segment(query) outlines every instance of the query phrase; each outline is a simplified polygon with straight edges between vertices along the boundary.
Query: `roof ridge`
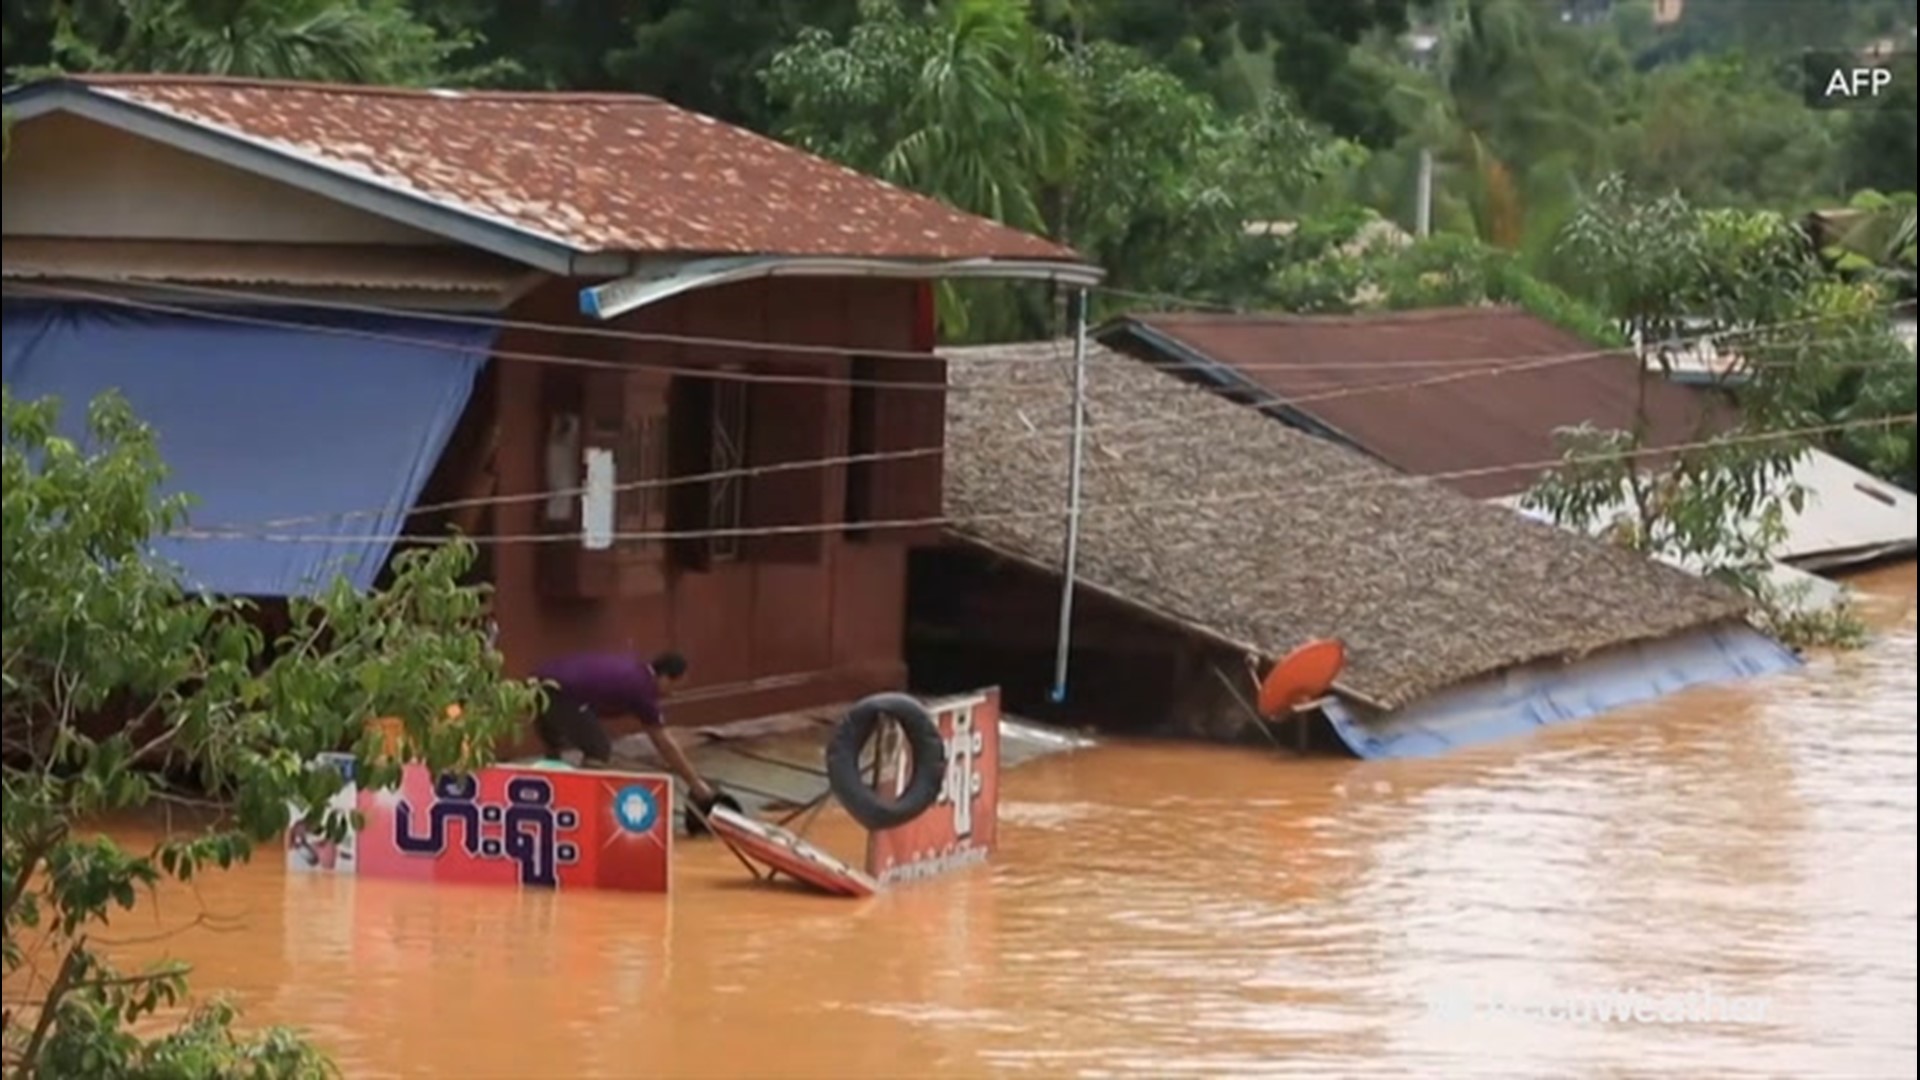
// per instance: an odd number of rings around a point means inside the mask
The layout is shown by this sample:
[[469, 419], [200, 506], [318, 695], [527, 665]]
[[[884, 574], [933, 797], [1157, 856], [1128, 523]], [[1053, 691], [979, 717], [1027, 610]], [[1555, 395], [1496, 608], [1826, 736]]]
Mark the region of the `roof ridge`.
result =
[[1516, 304], [1489, 304], [1485, 305], [1455, 305], [1442, 307], [1325, 313], [1283, 312], [1137, 312], [1120, 316], [1122, 320], [1143, 323], [1205, 323], [1217, 325], [1348, 325], [1361, 326], [1407, 323], [1439, 322], [1466, 318], [1521, 317], [1552, 326], [1548, 321]]
[[441, 87], [411, 87], [212, 75], [149, 73], [72, 73], [48, 80], [103, 88], [137, 86], [186, 86], [315, 93], [342, 96], [456, 100], [486, 100], [549, 104], [588, 104], [667, 105], [661, 97], [633, 92], [605, 91], [555, 91], [520, 89], [484, 89]]

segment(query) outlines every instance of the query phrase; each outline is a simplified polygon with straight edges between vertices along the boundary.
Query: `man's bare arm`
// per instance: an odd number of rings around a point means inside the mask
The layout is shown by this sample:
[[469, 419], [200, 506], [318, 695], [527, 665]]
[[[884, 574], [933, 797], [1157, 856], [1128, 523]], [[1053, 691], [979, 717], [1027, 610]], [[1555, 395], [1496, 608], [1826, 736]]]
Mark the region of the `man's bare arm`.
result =
[[675, 774], [688, 784], [692, 796], [702, 804], [711, 802], [715, 796], [714, 791], [697, 773], [683, 750], [669, 731], [662, 724], [646, 724], [645, 730], [663, 760]]

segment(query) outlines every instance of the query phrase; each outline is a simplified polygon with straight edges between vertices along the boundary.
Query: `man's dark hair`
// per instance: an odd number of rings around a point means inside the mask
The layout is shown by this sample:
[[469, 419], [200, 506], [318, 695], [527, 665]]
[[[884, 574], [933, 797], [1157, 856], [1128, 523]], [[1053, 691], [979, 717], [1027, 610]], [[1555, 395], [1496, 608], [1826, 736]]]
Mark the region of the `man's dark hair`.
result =
[[673, 651], [667, 651], [656, 654], [650, 662], [651, 670], [658, 676], [669, 679], [677, 679], [684, 676], [689, 666], [683, 655]]

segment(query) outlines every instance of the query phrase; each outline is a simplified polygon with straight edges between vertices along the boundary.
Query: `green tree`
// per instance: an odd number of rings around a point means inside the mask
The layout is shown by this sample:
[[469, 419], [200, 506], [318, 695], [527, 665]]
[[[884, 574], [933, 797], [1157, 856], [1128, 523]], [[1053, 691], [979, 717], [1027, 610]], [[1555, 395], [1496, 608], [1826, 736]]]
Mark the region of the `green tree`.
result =
[[1654, 191], [1679, 190], [1696, 204], [1785, 209], [1803, 208], [1840, 198], [1846, 159], [1840, 115], [1806, 108], [1802, 96], [1798, 66], [1766, 63], [1740, 53], [1705, 55], [1683, 64], [1656, 69], [1638, 82], [1616, 130], [1614, 158], [1635, 185]]
[[[1130, 49], [1103, 42], [1076, 47], [1035, 27], [1024, 0], [953, 0], [922, 16], [909, 16], [888, 0], [867, 0], [859, 23], [843, 43], [816, 29], [776, 56], [765, 73], [771, 96], [783, 115], [781, 134], [816, 152], [975, 212], [1068, 242], [1110, 270], [1115, 286], [1144, 290], [1222, 293], [1262, 275], [1245, 234], [1245, 223], [1274, 215], [1299, 200], [1355, 153], [1305, 122], [1281, 96], [1236, 117]], [[1002, 303], [998, 314], [972, 327], [977, 336], [1041, 331], [1048, 313], [1030, 306], [1011, 319]]]
[[1916, 159], [1916, 85], [1913, 62], [1909, 57], [1906, 63], [1906, 78], [1897, 80], [1887, 99], [1875, 108], [1849, 114], [1850, 125], [1844, 136], [1846, 179], [1848, 187], [1890, 191], [1912, 191], [1920, 187], [1920, 159]]
[[1256, 294], [1273, 257], [1264, 242], [1248, 237], [1248, 224], [1287, 218], [1312, 202], [1320, 185], [1342, 175], [1364, 156], [1356, 146], [1335, 140], [1302, 117], [1287, 97], [1276, 92], [1254, 109], [1232, 115], [1132, 50], [1104, 42], [1071, 51], [1065, 66], [1075, 93], [1081, 139], [1072, 170], [1057, 195], [1047, 229], [1109, 269], [1110, 283], [1122, 289], [1240, 301]]
[[[803, 147], [970, 211], [1035, 232], [1046, 231], [1042, 194], [1065, 183], [1081, 138], [1071, 85], [1057, 61], [1059, 43], [1029, 22], [1026, 0], [951, 0], [919, 17], [910, 17], [890, 0], [862, 0], [861, 18], [843, 45], [822, 29], [810, 29], [772, 59], [763, 77], [783, 117], [780, 133]], [[983, 306], [987, 333], [1044, 322], [1046, 314], [1025, 297], [1002, 288], [959, 290], [942, 286], [943, 315], [950, 333], [967, 334]]]
[[1820, 438], [1789, 433], [1858, 415], [1861, 370], [1882, 370], [1901, 347], [1888, 326], [1882, 291], [1825, 276], [1801, 233], [1778, 214], [1698, 209], [1677, 195], [1653, 197], [1609, 176], [1583, 205], [1562, 237], [1569, 263], [1581, 267], [1580, 287], [1658, 360], [1641, 379], [1668, 378], [1688, 334], [1735, 333], [1718, 347], [1740, 357], [1742, 372], [1733, 390], [1739, 415], [1728, 431], [1700, 432], [1699, 446], [1655, 463], [1640, 454], [1648, 431], [1644, 414], [1627, 430], [1577, 429], [1561, 433], [1567, 461], [1527, 494], [1526, 503], [1574, 529], [1601, 531], [1625, 545], [1699, 569], [1744, 588], [1780, 617], [1783, 613], [1764, 575], [1788, 514], [1801, 506], [1805, 493], [1793, 479], [1794, 465]]
[[10, 77], [53, 69], [86, 72], [161, 72], [403, 85], [483, 79], [495, 74], [492, 70], [448, 71], [449, 59], [473, 44], [470, 34], [444, 35], [414, 17], [402, 0], [51, 0], [40, 7], [7, 5], [8, 63]]
[[[1378, 72], [1353, 62], [1356, 47], [1370, 35], [1405, 31], [1412, 5], [1404, 0], [1084, 0], [1055, 6], [1067, 14], [1054, 24], [1072, 24], [1076, 41], [1107, 41], [1134, 47], [1193, 86], [1207, 90], [1231, 107], [1257, 105], [1271, 88], [1286, 91], [1308, 117], [1343, 137], [1374, 147], [1391, 145], [1400, 133], [1394, 116], [1386, 106], [1386, 86]], [[1241, 57], [1252, 57], [1266, 70], [1258, 81], [1239, 76]]]
[[[149, 541], [178, 527], [185, 502], [155, 495], [164, 475], [152, 435], [114, 395], [92, 403], [85, 439], [59, 436], [56, 401], [18, 401], [4, 391], [3, 639], [4, 823], [4, 1066], [12, 1077], [199, 1078], [324, 1075], [326, 1061], [285, 1031], [247, 1039], [232, 1031], [233, 1011], [219, 1003], [193, 1011], [179, 1028], [156, 1039], [136, 1034], [133, 1025], [182, 999], [185, 969], [171, 965], [141, 974], [120, 974], [93, 946], [90, 935], [158, 883], [231, 866], [288, 827], [290, 803], [321, 808], [341, 783], [336, 773], [307, 766], [316, 752], [354, 748], [372, 786], [392, 781], [399, 767], [363, 722], [375, 716], [401, 717], [406, 728], [402, 753], [438, 768], [469, 768], [487, 760], [493, 744], [537, 703], [533, 687], [506, 680], [484, 633], [485, 595], [456, 584], [472, 548], [451, 544], [401, 555], [392, 587], [367, 595], [339, 584], [317, 600], [292, 602], [289, 631], [268, 642], [243, 602], [184, 594], [170, 569], [148, 558]], [[171, 801], [213, 803], [226, 809], [216, 823], [138, 851], [89, 831], [95, 819]], [[449, 702], [464, 706], [457, 722], [439, 720]], [[315, 821], [336, 836], [347, 822]]]
[[1597, 344], [1616, 345], [1626, 342], [1618, 327], [1596, 309], [1530, 272], [1521, 256], [1465, 235], [1441, 233], [1420, 240], [1398, 241], [1373, 214], [1350, 212], [1309, 221], [1282, 241], [1273, 261], [1277, 269], [1267, 283], [1263, 306], [1302, 313], [1335, 313], [1488, 305], [1512, 305]]
[[1856, 192], [1846, 209], [1815, 215], [1822, 220], [1822, 253], [1840, 272], [1882, 282], [1899, 295], [1912, 301], [1916, 290], [1916, 200], [1914, 191], [1883, 194], [1875, 190]]
[[1436, 230], [1468, 233], [1498, 247], [1520, 251], [1539, 249], [1571, 208], [1571, 195], [1586, 173], [1605, 166], [1616, 101], [1631, 75], [1625, 54], [1609, 36], [1566, 27], [1536, 0], [1446, 0], [1429, 5], [1423, 31], [1431, 44], [1416, 54], [1396, 42], [1377, 42], [1363, 54], [1391, 87], [1388, 100], [1407, 135], [1390, 153], [1378, 154], [1361, 178], [1356, 196], [1410, 224], [1418, 214], [1414, 204], [1421, 154], [1430, 154], [1433, 168], [1432, 223]]
[[653, 94], [702, 113], [765, 131], [774, 124], [759, 71], [773, 55], [808, 27], [843, 33], [854, 20], [858, 0], [570, 0], [560, 3], [519, 0], [407, 0], [416, 17], [450, 39], [472, 39], [454, 62], [497, 72], [494, 81], [513, 86], [553, 90], [635, 91]]
[[666, 97], [680, 105], [727, 120], [769, 130], [775, 121], [764, 82], [757, 75], [775, 54], [808, 28], [842, 34], [855, 22], [858, 6], [855, 0], [728, 0], [724, 2], [692, 3], [681, 0], [649, 0], [636, 6], [625, 43], [608, 57], [608, 69], [627, 86]]
[[1804, 49], [1832, 49], [1859, 46], [1880, 38], [1911, 33], [1915, 23], [1916, 0], [1687, 0], [1675, 40], [1660, 55], [1677, 59], [1699, 53], [1741, 50], [1772, 56], [1792, 56]]
[[862, 0], [861, 19], [843, 45], [825, 30], [810, 27], [793, 46], [773, 56], [764, 77], [783, 114], [782, 133], [805, 147], [913, 189], [933, 194], [963, 209], [1030, 230], [1045, 229], [1039, 190], [1066, 177], [1080, 136], [1069, 84], [1057, 63], [1058, 43], [1028, 22], [1026, 0], [948, 0], [926, 17], [910, 17], [889, 0]]

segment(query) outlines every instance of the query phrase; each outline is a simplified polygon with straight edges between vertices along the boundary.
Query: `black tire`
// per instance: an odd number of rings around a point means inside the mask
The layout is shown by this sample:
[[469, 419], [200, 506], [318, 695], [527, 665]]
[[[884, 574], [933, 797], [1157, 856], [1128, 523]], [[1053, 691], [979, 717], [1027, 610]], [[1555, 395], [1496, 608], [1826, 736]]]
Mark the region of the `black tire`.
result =
[[[946, 746], [934, 718], [919, 701], [905, 694], [887, 693], [868, 696], [854, 704], [828, 744], [825, 756], [830, 790], [856, 821], [871, 831], [899, 827], [921, 816], [937, 801], [946, 776]], [[860, 766], [860, 754], [886, 716], [895, 719], [905, 731], [910, 762], [909, 782], [899, 799], [887, 799], [868, 785]]]

